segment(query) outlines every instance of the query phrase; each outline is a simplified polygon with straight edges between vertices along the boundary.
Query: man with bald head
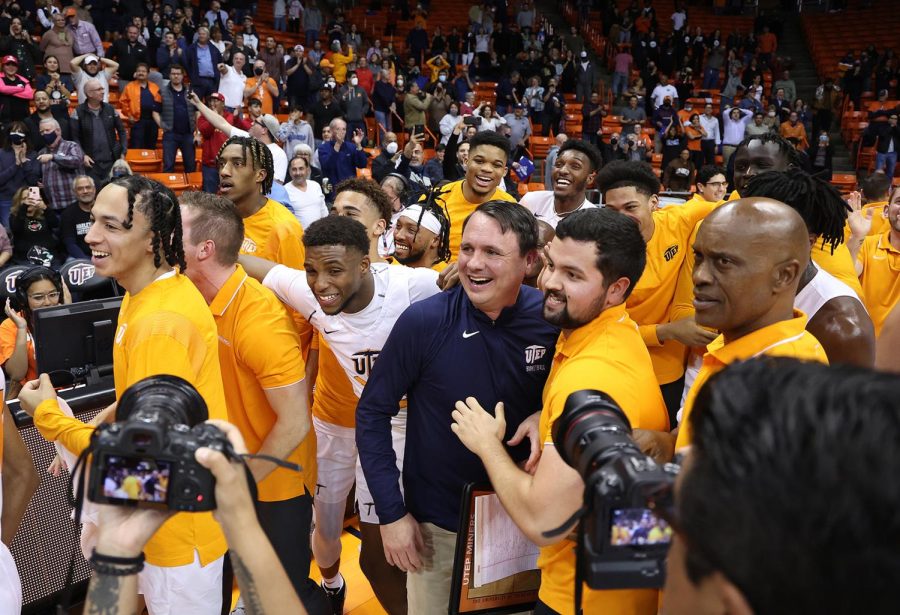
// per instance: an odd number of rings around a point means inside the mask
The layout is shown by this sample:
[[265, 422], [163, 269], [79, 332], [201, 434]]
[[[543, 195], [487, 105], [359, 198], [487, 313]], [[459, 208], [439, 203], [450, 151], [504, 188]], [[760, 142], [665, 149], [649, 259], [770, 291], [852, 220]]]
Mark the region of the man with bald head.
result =
[[825, 352], [815, 337], [806, 330], [807, 316], [793, 307], [801, 277], [809, 263], [809, 233], [802, 217], [793, 208], [774, 200], [756, 197], [737, 200], [724, 205], [709, 215], [699, 228], [693, 247], [695, 262], [693, 273], [695, 320], [698, 325], [718, 330], [721, 334], [708, 345], [700, 370], [687, 396], [676, 442], [676, 450], [691, 443], [688, 418], [698, 392], [711, 376], [732, 363], [762, 355], [791, 357], [828, 363]]

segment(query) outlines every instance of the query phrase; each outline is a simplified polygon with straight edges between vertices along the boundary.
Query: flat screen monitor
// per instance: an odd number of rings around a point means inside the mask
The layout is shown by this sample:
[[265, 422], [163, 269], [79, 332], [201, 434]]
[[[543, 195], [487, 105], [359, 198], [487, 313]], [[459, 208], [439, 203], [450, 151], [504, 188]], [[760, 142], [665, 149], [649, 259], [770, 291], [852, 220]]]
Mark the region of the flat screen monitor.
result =
[[116, 297], [75, 303], [38, 309], [34, 313], [34, 342], [37, 372], [50, 374], [55, 386], [70, 386], [90, 381], [91, 374], [100, 376], [112, 374], [112, 356], [114, 339], [122, 298]]

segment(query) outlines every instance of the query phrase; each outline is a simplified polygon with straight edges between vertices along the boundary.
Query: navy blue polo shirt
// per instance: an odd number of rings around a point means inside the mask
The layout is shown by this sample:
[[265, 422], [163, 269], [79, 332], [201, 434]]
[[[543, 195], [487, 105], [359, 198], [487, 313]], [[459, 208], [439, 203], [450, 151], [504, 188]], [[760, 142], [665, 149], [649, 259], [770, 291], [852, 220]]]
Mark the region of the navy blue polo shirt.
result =
[[[360, 459], [381, 525], [400, 520], [408, 511], [420, 522], [429, 522], [452, 532], [458, 529], [461, 495], [466, 482], [488, 482], [488, 476], [480, 459], [468, 450], [451, 430], [451, 414], [457, 401], [473, 396], [491, 413], [497, 402], [504, 401], [507, 429], [504, 440], [510, 439], [522, 421], [542, 408], [542, 391], [549, 373], [559, 330], [542, 318], [543, 293], [522, 285], [516, 303], [493, 320], [472, 305], [461, 286], [411, 305], [398, 319], [377, 360], [357, 406], [356, 436]], [[398, 413], [399, 402], [407, 394], [408, 411], [403, 476], [405, 503], [398, 486], [398, 472], [390, 432], [390, 418]], [[528, 458], [529, 445], [527, 441], [509, 452], [518, 461]]]

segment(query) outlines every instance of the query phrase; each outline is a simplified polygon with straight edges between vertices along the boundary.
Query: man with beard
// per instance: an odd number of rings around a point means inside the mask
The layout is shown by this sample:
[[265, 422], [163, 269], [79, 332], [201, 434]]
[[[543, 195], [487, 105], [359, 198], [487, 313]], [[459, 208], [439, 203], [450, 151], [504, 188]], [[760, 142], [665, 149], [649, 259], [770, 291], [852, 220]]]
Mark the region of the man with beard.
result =
[[393, 229], [394, 241], [394, 258], [401, 264], [411, 267], [426, 267], [440, 271], [447, 267], [449, 259], [449, 221], [440, 207], [432, 203], [425, 202], [409, 206], [400, 212]]
[[[538, 562], [542, 578], [535, 615], [565, 614], [574, 612], [575, 543], [562, 535], [548, 540], [542, 533], [560, 526], [582, 506], [584, 484], [578, 471], [566, 464], [550, 436], [571, 394], [589, 388], [600, 390], [620, 405], [634, 429], [665, 430], [668, 424], [667, 411], [654, 376], [650, 357], [636, 325], [626, 313], [626, 300], [642, 275], [646, 261], [646, 247], [640, 230], [633, 221], [610, 209], [600, 208], [573, 213], [556, 226], [556, 236], [545, 251], [543, 318], [562, 329], [555, 350], [552, 369], [544, 388], [539, 432], [542, 452], [532, 475], [519, 468], [504, 449], [501, 438], [506, 430], [505, 413], [528, 411], [509, 402], [493, 404], [472, 396], [456, 404], [451, 428], [465, 446], [483, 461], [492, 485], [509, 515], [529, 539], [542, 547]], [[628, 613], [634, 615], [654, 615], [658, 609], [658, 592], [653, 589], [610, 591], [594, 591], [585, 586], [582, 605], [585, 613]], [[493, 408], [493, 415], [483, 408]]]
[[[356, 438], [361, 465], [373, 497], [387, 561], [407, 573], [408, 613], [419, 615], [437, 615], [447, 613], [462, 489], [469, 482], [482, 482], [488, 478], [479, 460], [452, 437], [450, 411], [460, 396], [460, 386], [492, 407], [502, 400], [512, 409], [505, 440], [512, 446], [520, 444], [527, 433], [532, 434], [532, 454], [526, 467], [530, 468], [537, 458], [536, 427], [541, 391], [550, 369], [551, 349], [559, 330], [541, 318], [541, 292], [521, 285], [525, 274], [536, 257], [537, 232], [533, 215], [515, 203], [492, 200], [479, 205], [465, 220], [459, 255], [460, 286], [412, 305], [400, 316], [383, 347], [356, 409]], [[407, 436], [403, 470], [398, 469], [390, 431], [405, 394], [407, 401]], [[511, 451], [518, 462], [529, 458], [528, 451], [518, 446]], [[404, 492], [397, 482], [402, 472]]]
[[547, 222], [553, 229], [566, 216], [576, 211], [598, 207], [586, 198], [586, 190], [593, 182], [602, 163], [601, 154], [593, 145], [579, 140], [567, 140], [560, 148], [552, 168], [550, 190], [527, 192], [519, 202], [531, 211], [537, 219]]

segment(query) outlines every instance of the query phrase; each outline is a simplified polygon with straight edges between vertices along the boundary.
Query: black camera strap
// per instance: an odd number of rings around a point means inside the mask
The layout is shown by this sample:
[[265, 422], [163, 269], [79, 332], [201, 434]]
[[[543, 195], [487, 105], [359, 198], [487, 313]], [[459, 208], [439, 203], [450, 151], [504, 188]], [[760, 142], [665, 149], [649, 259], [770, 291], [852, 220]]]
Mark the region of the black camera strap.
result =
[[67, 615], [71, 604], [75, 564], [78, 550], [80, 546], [80, 529], [82, 508], [85, 495], [85, 483], [87, 468], [86, 460], [94, 448], [92, 439], [91, 443], [78, 457], [75, 464], [70, 470], [67, 491], [67, 498], [74, 511], [75, 540], [70, 557], [62, 595], [56, 607], [57, 615]]

